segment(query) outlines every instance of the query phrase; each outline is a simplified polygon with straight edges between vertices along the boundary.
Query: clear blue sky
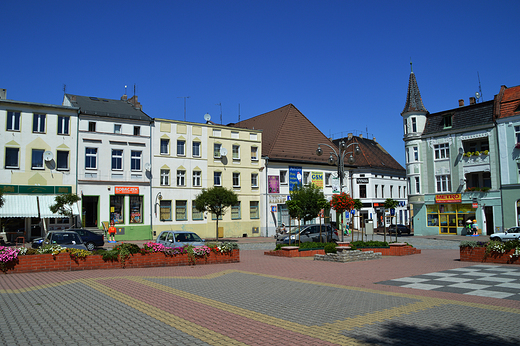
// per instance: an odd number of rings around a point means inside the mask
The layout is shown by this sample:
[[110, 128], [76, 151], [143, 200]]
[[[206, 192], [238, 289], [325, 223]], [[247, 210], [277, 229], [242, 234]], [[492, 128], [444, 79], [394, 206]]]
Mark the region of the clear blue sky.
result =
[[73, 1], [20, 1], [2, 2], [2, 43], [0, 88], [6, 88], [8, 99], [55, 104], [62, 104], [64, 83], [68, 93], [119, 99], [127, 84], [129, 96], [133, 95], [134, 83], [144, 111], [151, 117], [184, 120], [184, 99], [179, 97], [187, 96], [187, 121], [202, 122], [204, 113], [210, 113], [215, 122], [220, 123], [220, 108], [215, 104], [222, 103], [223, 124], [238, 121], [239, 103], [243, 120], [292, 103], [327, 136], [338, 137], [349, 132], [361, 131], [375, 137], [397, 161], [404, 165], [404, 149], [401, 112], [405, 104], [411, 58], [425, 107], [432, 113], [458, 107], [458, 98], [467, 101], [478, 89], [478, 71], [484, 100], [491, 100], [503, 84], [510, 87], [520, 85], [520, 1], [308, 1]]

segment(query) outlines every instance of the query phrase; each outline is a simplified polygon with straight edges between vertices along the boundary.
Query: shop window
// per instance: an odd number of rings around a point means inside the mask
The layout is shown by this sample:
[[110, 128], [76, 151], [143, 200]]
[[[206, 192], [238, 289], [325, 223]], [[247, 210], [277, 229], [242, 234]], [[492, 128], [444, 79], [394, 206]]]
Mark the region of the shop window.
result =
[[195, 205], [195, 201], [193, 199], [192, 204], [192, 220], [203, 220], [203, 212], [198, 210], [197, 209]]
[[177, 200], [176, 203], [176, 221], [183, 221], [187, 220], [187, 201], [179, 200]]
[[112, 221], [116, 224], [120, 224], [124, 223], [124, 196], [117, 195], [115, 196], [110, 196], [110, 221]]
[[161, 200], [160, 203], [160, 220], [163, 221], [171, 221], [172, 219], [171, 200]]
[[139, 223], [137, 224], [143, 223], [142, 213], [143, 209], [143, 196], [130, 196], [130, 223]]

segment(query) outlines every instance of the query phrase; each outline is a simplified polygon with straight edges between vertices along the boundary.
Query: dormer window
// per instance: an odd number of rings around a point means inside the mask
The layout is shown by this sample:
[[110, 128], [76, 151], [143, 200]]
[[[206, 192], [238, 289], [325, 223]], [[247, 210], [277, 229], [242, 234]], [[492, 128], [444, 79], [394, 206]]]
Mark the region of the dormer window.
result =
[[447, 128], [451, 128], [452, 126], [452, 116], [451, 114], [449, 115], [445, 115], [444, 118], [444, 126], [445, 130]]
[[414, 117], [411, 118], [412, 126], [412, 133], [418, 132], [417, 131], [417, 127], [416, 118]]

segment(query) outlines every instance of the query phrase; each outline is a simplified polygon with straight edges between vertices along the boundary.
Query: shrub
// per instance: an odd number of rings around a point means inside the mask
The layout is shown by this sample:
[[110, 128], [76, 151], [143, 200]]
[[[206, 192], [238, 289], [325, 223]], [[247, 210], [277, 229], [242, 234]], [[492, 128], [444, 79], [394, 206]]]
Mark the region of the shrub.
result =
[[336, 244], [332, 243], [327, 243], [324, 247], [325, 254], [326, 253], [335, 253], [337, 252], [336, 248]]
[[389, 247], [389, 246], [388, 242], [376, 241], [356, 241], [351, 243], [351, 247], [353, 246], [356, 248], [365, 248], [384, 247]]

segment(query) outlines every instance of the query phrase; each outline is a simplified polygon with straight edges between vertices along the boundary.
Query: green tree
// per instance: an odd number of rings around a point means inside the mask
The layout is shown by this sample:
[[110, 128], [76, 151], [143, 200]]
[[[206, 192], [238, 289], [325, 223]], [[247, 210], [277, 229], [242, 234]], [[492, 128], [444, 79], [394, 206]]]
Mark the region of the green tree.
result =
[[290, 217], [298, 219], [298, 226], [300, 229], [302, 219], [305, 222], [313, 219], [317, 217], [322, 209], [326, 208], [328, 203], [323, 192], [320, 188], [313, 184], [307, 186], [303, 186], [301, 185], [295, 185], [293, 189], [290, 193], [290, 200], [286, 202]]
[[[385, 213], [386, 215], [386, 210], [395, 209], [399, 204], [399, 202], [390, 198], [387, 198], [384, 203]], [[384, 225], [385, 225], [384, 232], [384, 240], [386, 243], [386, 219]], [[396, 243], [397, 241], [397, 227], [396, 229]]]
[[55, 198], [55, 204], [50, 207], [51, 212], [63, 215], [72, 219], [73, 217], [73, 204], [82, 199], [76, 194], [68, 193], [70, 194], [57, 195]]
[[3, 196], [3, 189], [0, 189], [0, 208], [3, 207], [3, 206], [5, 202], [5, 200]]
[[238, 203], [238, 197], [235, 192], [229, 189], [222, 187], [214, 187], [207, 189], [202, 189], [202, 192], [196, 196], [194, 203], [195, 207], [198, 211], [203, 212], [207, 211], [210, 212], [216, 216], [216, 239], [218, 242], [218, 222], [220, 217], [225, 214], [227, 208]]

